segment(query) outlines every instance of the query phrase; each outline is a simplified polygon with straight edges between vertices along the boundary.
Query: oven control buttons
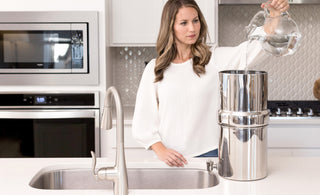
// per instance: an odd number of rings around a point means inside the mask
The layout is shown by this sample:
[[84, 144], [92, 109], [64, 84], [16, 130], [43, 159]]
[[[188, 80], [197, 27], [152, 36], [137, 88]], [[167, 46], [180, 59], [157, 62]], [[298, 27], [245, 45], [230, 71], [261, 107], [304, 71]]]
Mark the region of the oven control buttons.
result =
[[23, 97], [22, 101], [27, 105], [33, 105], [33, 99], [35, 99], [31, 96], [25, 96], [27, 97]]
[[298, 116], [302, 116], [303, 114], [303, 112], [301, 108], [298, 108], [297, 114]]
[[288, 108], [288, 111], [286, 112], [287, 116], [291, 116], [292, 115], [292, 111], [291, 108]]
[[267, 108], [271, 110], [271, 113], [270, 118], [272, 118], [276, 117], [280, 119], [281, 118], [288, 118], [302, 120], [309, 118], [307, 119], [315, 119], [319, 120], [320, 118], [320, 105], [319, 101], [275, 101], [271, 100], [273, 101], [268, 101]]
[[314, 114], [312, 109], [310, 108], [308, 113], [306, 114], [309, 116], [313, 116]]
[[50, 96], [48, 96], [48, 104], [52, 104], [52, 97]]
[[282, 115], [281, 114], [281, 109], [279, 108], [277, 108], [277, 110], [275, 114], [278, 116]]
[[18, 93], [20, 94], [0, 94], [0, 107], [17, 106], [22, 106], [33, 107], [31, 106], [40, 107], [60, 107], [60, 106], [64, 107], [66, 106], [71, 108], [76, 107], [82, 106], [90, 108], [97, 108], [98, 104], [95, 101], [98, 96], [93, 93], [49, 93], [51, 94], [45, 93], [36, 93], [24, 94]]

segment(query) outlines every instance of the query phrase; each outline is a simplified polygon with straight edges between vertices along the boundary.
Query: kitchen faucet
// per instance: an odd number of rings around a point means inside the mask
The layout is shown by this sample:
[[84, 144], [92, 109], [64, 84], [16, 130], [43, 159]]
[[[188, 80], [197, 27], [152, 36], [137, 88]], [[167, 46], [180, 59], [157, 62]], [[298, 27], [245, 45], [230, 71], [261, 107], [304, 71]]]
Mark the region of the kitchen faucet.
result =
[[100, 168], [97, 172], [95, 171], [96, 165], [96, 157], [94, 152], [92, 150], [91, 153], [93, 162], [92, 163], [92, 170], [94, 175], [97, 180], [109, 180], [113, 181], [114, 195], [128, 195], [128, 180], [126, 164], [125, 160], [124, 145], [124, 123], [122, 105], [119, 93], [114, 86], [107, 89], [101, 123], [101, 129], [105, 129], [109, 130], [112, 129], [112, 122], [111, 95], [113, 95], [115, 101], [116, 109], [116, 158], [115, 167], [106, 167]]

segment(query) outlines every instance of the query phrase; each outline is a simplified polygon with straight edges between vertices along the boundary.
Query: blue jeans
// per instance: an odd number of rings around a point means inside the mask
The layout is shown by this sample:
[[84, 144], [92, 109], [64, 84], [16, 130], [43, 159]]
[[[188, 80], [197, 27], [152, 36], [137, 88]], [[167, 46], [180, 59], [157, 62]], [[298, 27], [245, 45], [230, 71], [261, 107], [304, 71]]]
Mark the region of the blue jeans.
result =
[[212, 150], [206, 153], [202, 154], [198, 156], [195, 157], [218, 157], [218, 149], [213, 149], [215, 150]]

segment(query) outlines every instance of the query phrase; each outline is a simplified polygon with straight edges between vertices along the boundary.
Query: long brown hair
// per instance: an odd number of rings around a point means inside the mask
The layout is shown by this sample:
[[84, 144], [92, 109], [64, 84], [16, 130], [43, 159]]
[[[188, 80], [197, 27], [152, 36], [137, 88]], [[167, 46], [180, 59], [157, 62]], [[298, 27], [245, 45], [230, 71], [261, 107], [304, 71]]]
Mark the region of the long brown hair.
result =
[[177, 49], [175, 45], [175, 40], [173, 27], [177, 13], [181, 7], [191, 7], [195, 9], [198, 13], [199, 20], [201, 25], [200, 33], [198, 38], [196, 42], [191, 46], [191, 50], [193, 58], [193, 70], [198, 76], [205, 73], [205, 65], [208, 64], [211, 57], [211, 52], [209, 48], [206, 44], [207, 35], [208, 35], [207, 25], [203, 15], [197, 3], [193, 0], [168, 0], [164, 7], [162, 12], [161, 23], [159, 32], [157, 40], [157, 45], [156, 47], [158, 55], [154, 71], [155, 73], [155, 82], [162, 81], [164, 72], [177, 55]]

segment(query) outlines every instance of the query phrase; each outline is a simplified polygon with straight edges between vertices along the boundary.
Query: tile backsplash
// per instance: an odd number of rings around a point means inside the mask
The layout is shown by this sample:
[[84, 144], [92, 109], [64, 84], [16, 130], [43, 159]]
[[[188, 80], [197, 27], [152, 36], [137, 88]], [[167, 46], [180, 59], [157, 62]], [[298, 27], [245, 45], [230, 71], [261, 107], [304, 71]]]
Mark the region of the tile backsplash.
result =
[[121, 95], [123, 106], [129, 107], [135, 105], [136, 93], [139, 85], [140, 79], [144, 70], [145, 66], [145, 62], [149, 61], [157, 56], [155, 47], [117, 47], [115, 48], [111, 48], [111, 52], [113, 68], [113, 83], [118, 90]]
[[[277, 57], [270, 56], [268, 60], [259, 65], [257, 68], [267, 71], [269, 76], [269, 94], [268, 96], [270, 100], [315, 100], [313, 93], [313, 85], [315, 81], [320, 78], [320, 51], [318, 48], [320, 45], [320, 11], [320, 5], [291, 5], [289, 12], [298, 25], [302, 35], [301, 46], [293, 56]], [[145, 61], [149, 61], [157, 56], [155, 47], [116, 47], [111, 49], [113, 69], [113, 82], [121, 94], [123, 105], [127, 107], [134, 106], [136, 94], [145, 65]], [[251, 19], [260, 9], [259, 5], [231, 5], [226, 6], [219, 6], [219, 46], [236, 46], [245, 40], [245, 33], [244, 29]]]

